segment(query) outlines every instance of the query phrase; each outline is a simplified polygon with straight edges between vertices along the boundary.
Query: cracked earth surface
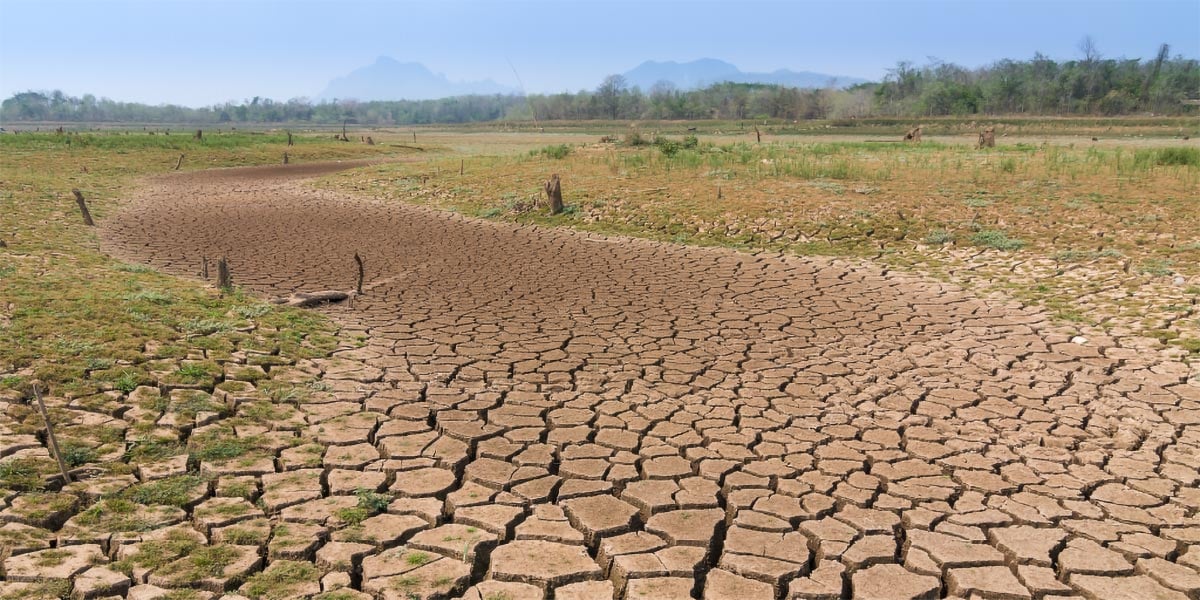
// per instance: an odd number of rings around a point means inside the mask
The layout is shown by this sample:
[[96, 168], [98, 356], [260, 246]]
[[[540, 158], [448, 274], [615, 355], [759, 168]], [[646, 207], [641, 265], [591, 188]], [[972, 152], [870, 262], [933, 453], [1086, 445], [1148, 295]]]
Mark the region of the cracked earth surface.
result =
[[[1038, 313], [979, 299], [957, 288], [863, 263], [696, 248], [467, 219], [459, 215], [311, 190], [302, 179], [336, 167], [218, 170], [157, 179], [105, 228], [108, 249], [178, 274], [195, 275], [202, 257], [228, 256], [235, 283], [266, 295], [353, 287], [355, 251], [366, 262], [366, 291], [349, 306], [327, 307], [346, 335], [365, 335], [365, 345], [304, 366], [333, 390], [271, 427], [279, 439], [303, 438], [321, 460], [301, 463], [280, 443], [256, 464], [207, 469], [220, 487], [242, 482], [263, 490], [257, 505], [201, 492], [185, 510], [199, 544], [215, 543], [233, 523], [287, 524], [295, 541], [263, 535], [230, 568], [244, 572], [283, 570], [292, 560], [314, 563], [323, 576], [296, 596], [337, 588], [362, 598], [903, 598], [976, 597], [1197, 598], [1200, 593], [1200, 386], [1186, 382], [1187, 368], [1099, 339], [1075, 344]], [[335, 517], [363, 487], [387, 495], [388, 509], [353, 528]], [[62, 568], [85, 565], [109, 545], [82, 545]], [[152, 572], [134, 571], [133, 592], [172, 583]], [[8, 578], [21, 571], [25, 554], [7, 559]]]

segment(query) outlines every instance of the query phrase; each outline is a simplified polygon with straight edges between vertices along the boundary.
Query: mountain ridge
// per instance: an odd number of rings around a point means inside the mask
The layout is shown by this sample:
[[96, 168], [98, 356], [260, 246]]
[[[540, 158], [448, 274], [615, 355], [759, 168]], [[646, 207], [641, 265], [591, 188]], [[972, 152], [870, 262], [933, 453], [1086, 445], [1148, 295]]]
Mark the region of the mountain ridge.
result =
[[645, 61], [632, 69], [622, 74], [630, 86], [636, 85], [646, 91], [660, 81], [669, 81], [682, 90], [694, 89], [721, 82], [772, 84], [803, 88], [824, 88], [834, 81], [834, 87], [844, 87], [869, 81], [861, 78], [806, 71], [797, 71], [781, 68], [768, 73], [743, 71], [731, 63], [714, 58], [702, 58], [686, 62], [666, 61]]
[[[374, 101], [379, 100], [424, 100], [466, 95], [518, 94], [519, 90], [490, 80], [460, 82], [452, 81], [443, 74], [432, 72], [420, 62], [402, 62], [388, 56], [380, 56], [371, 64], [354, 70], [346, 75], [332, 79], [315, 98], [319, 101], [342, 100]], [[781, 68], [769, 73], [747, 72], [726, 61], [712, 58], [701, 58], [685, 62], [648, 60], [621, 74], [631, 88], [636, 86], [647, 92], [661, 81], [670, 82], [675, 89], [686, 91], [721, 82], [773, 84], [802, 88], [844, 87], [868, 81], [864, 79], [805, 71], [795, 71]]]

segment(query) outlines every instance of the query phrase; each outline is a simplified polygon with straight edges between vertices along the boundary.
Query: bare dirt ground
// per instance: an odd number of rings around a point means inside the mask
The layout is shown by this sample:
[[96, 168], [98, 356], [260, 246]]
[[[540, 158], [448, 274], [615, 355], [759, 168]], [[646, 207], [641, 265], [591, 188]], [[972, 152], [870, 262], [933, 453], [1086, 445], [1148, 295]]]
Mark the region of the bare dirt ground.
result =
[[[705, 249], [468, 219], [459, 215], [312, 190], [301, 180], [326, 169], [288, 167], [193, 173], [153, 180], [122, 214], [106, 222], [105, 243], [114, 254], [193, 276], [204, 257], [228, 256], [235, 283], [266, 295], [354, 287], [354, 252], [366, 260], [366, 290], [352, 305], [327, 308], [346, 334], [364, 336], [364, 345], [319, 364], [336, 391], [326, 410], [306, 406], [305, 419], [278, 424], [283, 437], [315, 434], [324, 460], [291, 501], [267, 503], [266, 518], [313, 529], [305, 558], [339, 577], [321, 579], [384, 598], [876, 598], [984, 597], [1195, 598], [1200, 594], [1200, 387], [1186, 381], [1187, 368], [1099, 339], [1073, 340], [1057, 332], [1043, 315], [971, 296], [958, 288], [858, 262]], [[361, 487], [395, 496], [385, 513], [364, 522], [370, 539], [346, 536], [346, 524], [322, 517]], [[271, 466], [222, 474], [270, 489], [296, 466], [279, 457]], [[329, 416], [357, 419], [353, 430]]]

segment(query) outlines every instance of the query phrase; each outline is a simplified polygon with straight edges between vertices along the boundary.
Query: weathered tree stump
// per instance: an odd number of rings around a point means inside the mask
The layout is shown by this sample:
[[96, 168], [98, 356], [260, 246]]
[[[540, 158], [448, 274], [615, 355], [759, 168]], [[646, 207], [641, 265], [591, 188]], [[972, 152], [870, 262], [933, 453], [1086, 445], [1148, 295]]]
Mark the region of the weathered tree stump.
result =
[[217, 287], [224, 291], [228, 291], [232, 289], [231, 277], [228, 265], [227, 258], [223, 257], [217, 261]]
[[995, 147], [995, 136], [994, 127], [987, 127], [979, 135], [977, 148], [979, 149]]
[[203, 133], [201, 129], [197, 129], [195, 134], [194, 137], [196, 140], [202, 140], [203, 138]]
[[546, 182], [544, 188], [548, 198], [550, 207], [550, 214], [555, 215], [563, 212], [563, 204], [560, 177], [556, 174], [552, 174], [551, 178]]
[[910, 130], [905, 134], [904, 139], [905, 141], [922, 142], [922, 126], [919, 125], [914, 128]]
[[375, 143], [372, 137], [367, 135], [366, 140], [366, 144], [369, 145], [375, 145]]
[[73, 189], [72, 191], [82, 216], [85, 225], [89, 226], [93, 226], [95, 225], [83, 195], [78, 189]]

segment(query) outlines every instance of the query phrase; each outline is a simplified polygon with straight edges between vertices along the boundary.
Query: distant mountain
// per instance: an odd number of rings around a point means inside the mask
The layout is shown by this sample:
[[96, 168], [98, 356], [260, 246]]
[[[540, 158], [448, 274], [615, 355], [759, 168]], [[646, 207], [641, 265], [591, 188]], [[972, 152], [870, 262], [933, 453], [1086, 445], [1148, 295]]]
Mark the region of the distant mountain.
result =
[[836, 87], [847, 87], [867, 80], [859, 78], [811, 72], [799, 72], [781, 69], [768, 73], [743, 72], [732, 64], [712, 58], [704, 58], [684, 63], [670, 61], [663, 62], [647, 61], [623, 74], [629, 86], [637, 86], [646, 92], [658, 81], [669, 81], [682, 90], [694, 89], [721, 82], [774, 84], [802, 88], [824, 88], [833, 80]]
[[385, 100], [416, 100], [433, 99], [472, 94], [504, 94], [517, 93], [514, 89], [506, 87], [489, 80], [478, 82], [452, 82], [441, 74], [435, 74], [423, 65], [415, 62], [402, 63], [392, 58], [381, 56], [371, 65], [358, 69], [343, 77], [336, 78], [317, 96], [317, 100], [354, 99], [362, 101]]

